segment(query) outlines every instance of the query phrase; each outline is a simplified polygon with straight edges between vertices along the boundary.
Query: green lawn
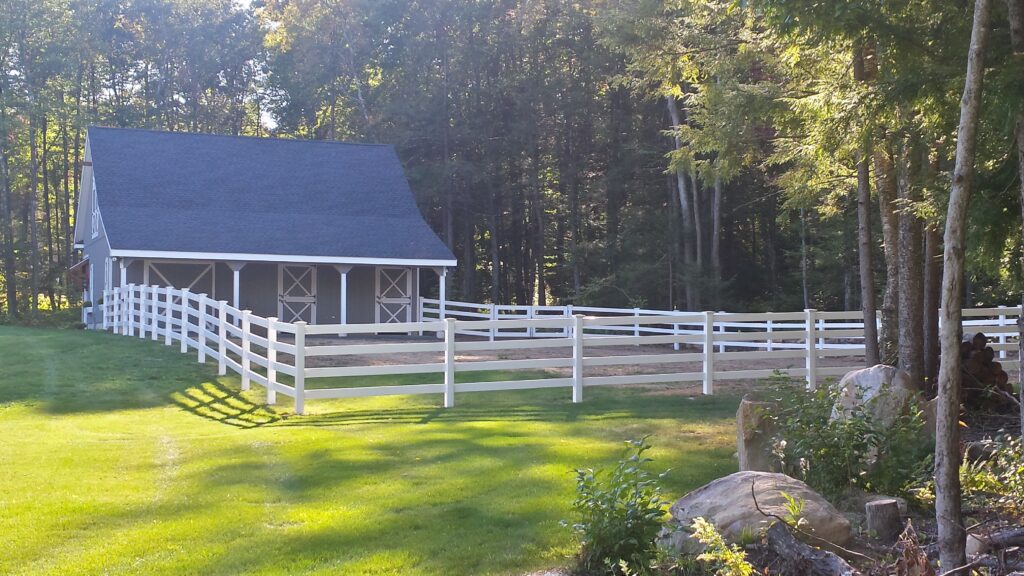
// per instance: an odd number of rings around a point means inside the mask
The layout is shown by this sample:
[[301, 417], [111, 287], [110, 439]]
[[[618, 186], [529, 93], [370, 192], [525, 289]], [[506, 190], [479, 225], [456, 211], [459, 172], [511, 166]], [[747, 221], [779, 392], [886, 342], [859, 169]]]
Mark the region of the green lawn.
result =
[[624, 440], [652, 434], [656, 466], [672, 468], [666, 487], [672, 497], [733, 470], [735, 397], [691, 398], [649, 390], [587, 389], [584, 404], [571, 405], [568, 389], [458, 395], [456, 409], [440, 410], [440, 395], [308, 402], [309, 416], [292, 417], [287, 396], [275, 410], [261, 404], [262, 388], [239, 395], [237, 377], [217, 378], [213, 364], [203, 366], [163, 344], [100, 333], [0, 327], [0, 574], [515, 574], [565, 564], [572, 538], [558, 521], [568, 517], [573, 490], [572, 468], [606, 464], [618, 454]]

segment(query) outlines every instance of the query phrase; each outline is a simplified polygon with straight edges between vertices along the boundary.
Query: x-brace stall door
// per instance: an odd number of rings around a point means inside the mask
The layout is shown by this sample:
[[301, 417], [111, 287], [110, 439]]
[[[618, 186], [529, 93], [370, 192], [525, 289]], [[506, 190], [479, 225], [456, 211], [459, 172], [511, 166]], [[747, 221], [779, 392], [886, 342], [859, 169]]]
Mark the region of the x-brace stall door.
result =
[[281, 264], [278, 269], [279, 273], [278, 317], [281, 321], [288, 322], [304, 321], [311, 324], [316, 322], [317, 289], [316, 266], [304, 265]]
[[404, 268], [377, 267], [376, 272], [376, 323], [399, 323], [412, 321], [412, 275], [410, 269]]

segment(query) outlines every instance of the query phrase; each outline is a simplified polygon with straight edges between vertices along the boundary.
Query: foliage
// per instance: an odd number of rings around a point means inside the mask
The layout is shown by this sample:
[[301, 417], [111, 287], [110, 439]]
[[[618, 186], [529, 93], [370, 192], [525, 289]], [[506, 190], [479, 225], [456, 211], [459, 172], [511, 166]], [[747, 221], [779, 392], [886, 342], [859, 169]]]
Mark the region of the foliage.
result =
[[707, 547], [705, 552], [699, 554], [698, 559], [707, 563], [715, 570], [714, 575], [719, 576], [751, 576], [754, 572], [754, 567], [746, 561], [746, 554], [738, 545], [728, 545], [712, 524], [699, 517], [693, 522], [694, 537]]
[[651, 447], [645, 438], [638, 441], [631, 441], [619, 461], [609, 470], [580, 469], [576, 471], [577, 493], [573, 506], [578, 518], [571, 526], [581, 546], [577, 558], [577, 569], [584, 574], [626, 574], [645, 569], [655, 557], [655, 538], [661, 528], [668, 502], [663, 499], [659, 482], [668, 472], [653, 475], [644, 468], [652, 460], [643, 454]]
[[968, 460], [961, 465], [960, 476], [963, 493], [968, 502], [979, 508], [992, 508], [999, 509], [1017, 517], [1024, 517], [1024, 442], [1020, 437], [1006, 436], [992, 442], [990, 456], [982, 457], [972, 461]]
[[893, 495], [905, 495], [926, 475], [931, 463], [930, 446], [923, 431], [923, 418], [919, 409], [912, 407], [909, 413], [898, 417], [890, 423], [880, 421], [873, 416], [873, 403], [887, 401], [885, 392], [868, 402], [859, 404], [845, 417], [836, 417], [833, 412], [840, 395], [839, 387], [824, 385], [813, 391], [806, 391], [802, 383], [788, 382], [783, 379], [772, 392], [778, 406], [768, 416], [776, 427], [775, 448], [787, 473], [804, 481], [827, 497], [837, 497], [850, 488], [856, 488]]

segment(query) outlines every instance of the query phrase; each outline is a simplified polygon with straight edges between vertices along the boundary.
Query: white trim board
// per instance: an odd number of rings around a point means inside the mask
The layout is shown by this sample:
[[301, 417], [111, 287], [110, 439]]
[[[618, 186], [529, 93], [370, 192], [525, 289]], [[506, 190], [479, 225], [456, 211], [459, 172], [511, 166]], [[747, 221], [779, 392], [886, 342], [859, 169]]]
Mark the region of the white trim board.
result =
[[110, 250], [111, 257], [129, 258], [200, 260], [232, 260], [248, 262], [274, 262], [316, 264], [390, 265], [401, 266], [417, 266], [422, 267], [453, 266], [457, 265], [457, 260], [409, 259], [361, 257], [334, 257], [299, 255], [262, 254], [195, 252], [161, 251], [139, 250], [118, 250]]

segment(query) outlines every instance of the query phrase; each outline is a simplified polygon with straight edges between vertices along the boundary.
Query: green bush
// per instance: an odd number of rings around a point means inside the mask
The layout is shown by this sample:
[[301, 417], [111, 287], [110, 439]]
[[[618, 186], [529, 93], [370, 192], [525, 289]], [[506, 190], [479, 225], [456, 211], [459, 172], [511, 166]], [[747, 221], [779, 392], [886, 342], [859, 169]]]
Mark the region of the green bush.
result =
[[887, 400], [884, 393], [869, 402], [855, 407], [847, 418], [833, 418], [832, 413], [840, 394], [838, 387], [825, 385], [808, 392], [801, 383], [781, 379], [775, 387], [773, 395], [778, 407], [767, 415], [775, 425], [776, 433], [773, 442], [786, 473], [802, 480], [827, 497], [834, 498], [853, 488], [893, 495], [908, 495], [912, 489], [931, 469], [931, 445], [923, 431], [924, 421], [920, 410], [915, 407], [892, 423], [879, 422], [872, 415], [872, 403]]
[[617, 464], [609, 470], [577, 470], [577, 494], [573, 504], [578, 520], [571, 525], [581, 546], [577, 558], [577, 573], [590, 575], [603, 574], [619, 575], [645, 572], [656, 555], [655, 539], [662, 526], [668, 502], [664, 500], [658, 483], [667, 473], [653, 474], [644, 468], [652, 460], [643, 455], [650, 447], [646, 439], [630, 441], [626, 450]]
[[960, 474], [963, 493], [968, 502], [979, 508], [995, 508], [1013, 515], [1024, 516], [1024, 442], [1018, 437], [1007, 436], [994, 441], [991, 456], [972, 461], [965, 461], [961, 467]]

